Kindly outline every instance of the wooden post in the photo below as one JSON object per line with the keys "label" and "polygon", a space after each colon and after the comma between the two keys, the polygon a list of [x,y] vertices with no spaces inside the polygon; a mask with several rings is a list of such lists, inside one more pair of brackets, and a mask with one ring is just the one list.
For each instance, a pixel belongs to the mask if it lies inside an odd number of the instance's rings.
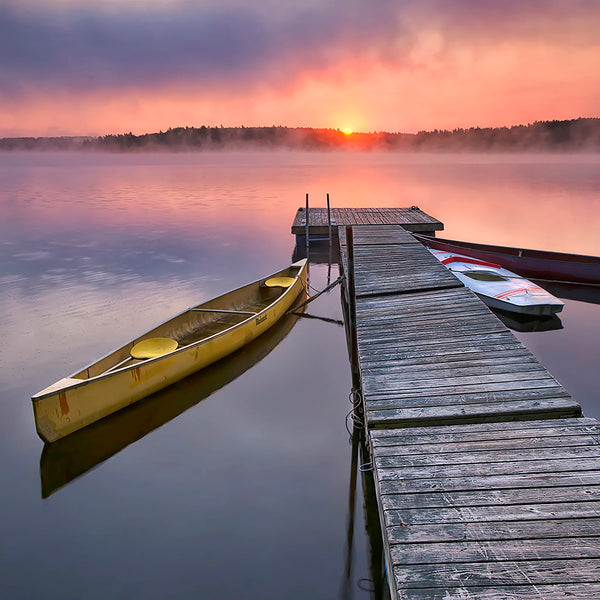
{"label": "wooden post", "polygon": [[358,473],[358,460],[359,452],[360,432],[356,426],[355,420],[353,418],[352,441],[352,448],[351,463],[350,480],[348,504],[348,522],[346,542],[346,564],[342,598],[352,598],[352,587],[354,582],[352,578],[353,558],[353,546],[356,504],[356,496]]}
{"label": "wooden post", "polygon": [[355,286],[354,259],[353,234],[353,230],[352,226],[346,226],[346,240],[348,263],[347,283],[348,285],[348,298],[350,317],[350,324],[353,330],[355,329],[356,319],[356,309]]}
{"label": "wooden post", "polygon": [[309,195],[310,194],[306,193],[306,204],[305,221],[306,253],[308,259],[309,247]]}
{"label": "wooden post", "polygon": [[354,256],[353,231],[352,226],[346,226],[346,240],[348,263],[347,281],[350,335],[351,369],[354,376],[358,377],[359,368],[358,363],[357,338],[356,325],[356,291],[355,287]]}

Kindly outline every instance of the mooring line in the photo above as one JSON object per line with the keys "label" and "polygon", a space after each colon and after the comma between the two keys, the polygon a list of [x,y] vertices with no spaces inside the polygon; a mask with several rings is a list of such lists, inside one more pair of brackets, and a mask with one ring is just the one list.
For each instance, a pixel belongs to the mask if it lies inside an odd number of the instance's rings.
{"label": "mooring line", "polygon": [[348,421],[352,420],[354,429],[365,429],[365,424],[363,418],[357,411],[362,406],[362,396],[360,390],[354,387],[349,394],[349,400],[352,405],[352,409],[346,414],[345,421],[346,428],[350,436],[353,435],[349,428]]}
{"label": "mooring line", "polygon": [[293,315],[300,317],[319,320],[329,323],[335,324],[339,326],[343,326],[345,324],[342,320],[319,316],[301,312],[297,312],[292,312],[287,313]]}
{"label": "mooring line", "polygon": [[317,290],[308,283],[308,282],[301,278],[305,285],[308,291],[309,287],[317,292],[315,295],[311,296],[306,300],[302,303],[295,307],[294,308],[294,312],[301,308],[305,306],[323,294],[329,291],[342,282],[345,276],[340,276],[332,283],[322,290],[320,291]]}

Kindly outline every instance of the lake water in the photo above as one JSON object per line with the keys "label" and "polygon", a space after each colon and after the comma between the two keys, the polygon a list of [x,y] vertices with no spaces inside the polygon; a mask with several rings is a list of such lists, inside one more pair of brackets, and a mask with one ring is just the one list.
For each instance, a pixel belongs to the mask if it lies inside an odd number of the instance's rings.
{"label": "lake water", "polygon": [[[355,476],[359,458],[346,430],[351,380],[343,328],[311,318],[285,322],[264,341],[63,443],[45,447],[35,432],[29,396],[182,309],[288,265],[295,247],[290,224],[307,191],[314,206],[323,206],[328,192],[334,207],[417,205],[446,224],[445,237],[600,255],[600,156],[433,155],[290,153],[228,153],[220,154],[0,154],[0,340],[0,476],[0,578],[4,598],[184,598],[315,599],[380,597],[380,560],[366,476]],[[600,305],[567,299],[560,330],[516,334],[582,405],[586,416],[600,417],[598,353]],[[338,287],[309,306],[313,315],[341,319]],[[338,275],[336,265],[312,264],[311,285],[320,290]]]}

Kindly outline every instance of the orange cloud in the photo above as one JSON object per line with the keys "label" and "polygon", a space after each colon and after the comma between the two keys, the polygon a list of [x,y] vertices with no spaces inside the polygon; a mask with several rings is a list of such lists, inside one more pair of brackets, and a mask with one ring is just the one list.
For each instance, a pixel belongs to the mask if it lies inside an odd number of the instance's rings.
{"label": "orange cloud", "polygon": [[[114,36],[136,23],[133,12],[119,12],[116,0],[111,12],[86,19],[67,10],[71,4],[62,2],[60,14],[66,33],[62,47],[56,40],[57,12],[46,30],[40,15],[32,24],[21,10],[9,14],[17,31],[0,42],[9,49],[0,59],[6,83],[0,83],[0,136],[82,134],[157,131],[180,125],[278,125],[347,128],[354,130],[418,131],[423,129],[510,125],[538,120],[597,116],[600,93],[600,8],[575,0],[566,9],[563,2],[544,1],[545,11],[536,10],[537,3],[507,2],[500,11],[498,3],[458,1],[451,6],[441,0],[406,1],[402,6],[364,9],[356,2],[354,13],[335,19],[335,2],[308,3],[305,14],[293,14],[281,7],[269,12],[258,7],[236,14],[226,5],[194,9],[186,23],[186,3],[174,2],[162,11],[145,15],[131,33],[139,48],[121,40],[113,46]],[[216,28],[210,37],[198,42],[195,24],[206,18]],[[88,42],[87,30],[98,32],[93,42]],[[237,37],[232,47],[226,35]]]}

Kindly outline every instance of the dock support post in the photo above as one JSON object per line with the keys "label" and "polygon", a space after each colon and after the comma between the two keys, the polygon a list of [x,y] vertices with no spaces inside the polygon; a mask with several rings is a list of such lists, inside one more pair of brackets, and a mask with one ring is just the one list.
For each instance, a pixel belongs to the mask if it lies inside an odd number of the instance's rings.
{"label": "dock support post", "polygon": [[305,222],[306,254],[308,259],[309,249],[309,195],[310,194],[306,193],[306,203]]}
{"label": "dock support post", "polygon": [[355,287],[354,256],[353,231],[352,226],[346,226],[346,239],[348,271],[347,276],[348,303],[349,313],[351,365],[352,373],[357,376],[359,371],[358,364],[357,338],[356,325],[356,292]]}
{"label": "dock support post", "polygon": [[352,226],[346,226],[346,239],[348,268],[347,278],[348,288],[348,298],[350,317],[350,323],[352,328],[355,329],[356,319],[356,310],[355,287],[354,260],[353,230]]}

